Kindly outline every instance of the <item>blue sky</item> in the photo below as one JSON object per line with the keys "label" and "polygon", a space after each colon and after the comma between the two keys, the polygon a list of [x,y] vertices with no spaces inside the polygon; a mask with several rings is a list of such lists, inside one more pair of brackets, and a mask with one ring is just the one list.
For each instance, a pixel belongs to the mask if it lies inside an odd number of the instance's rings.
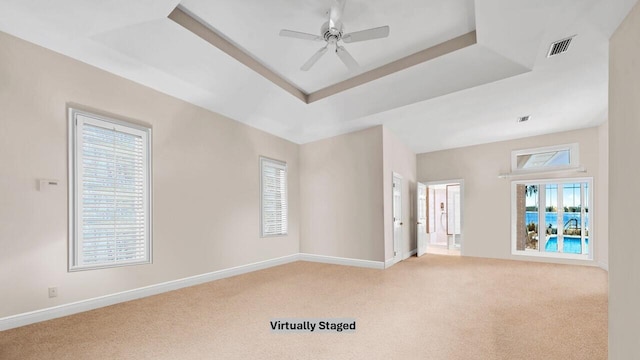
{"label": "blue sky", "polygon": [[[580,195],[580,183],[566,183],[561,185],[563,193],[563,205],[567,207],[577,206],[581,206]],[[546,184],[546,190],[545,188],[546,197],[545,206],[552,206],[557,207],[558,199],[558,184]],[[526,196],[526,206],[536,206],[538,194],[537,193]],[[586,204],[588,204],[588,200],[587,198]]]}

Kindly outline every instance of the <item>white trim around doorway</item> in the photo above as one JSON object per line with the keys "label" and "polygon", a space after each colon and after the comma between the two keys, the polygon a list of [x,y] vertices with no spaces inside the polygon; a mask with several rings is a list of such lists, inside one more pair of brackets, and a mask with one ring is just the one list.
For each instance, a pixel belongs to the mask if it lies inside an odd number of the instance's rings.
{"label": "white trim around doorway", "polygon": [[[458,184],[460,185],[460,211],[461,209],[460,224],[461,231],[460,238],[460,255],[464,257],[464,233],[465,235],[464,226],[465,215],[464,208],[464,202],[465,194],[464,190],[465,188],[464,183],[464,179],[453,179],[449,180],[425,181],[417,181],[427,186],[443,185]],[[434,245],[428,245],[429,247]]]}

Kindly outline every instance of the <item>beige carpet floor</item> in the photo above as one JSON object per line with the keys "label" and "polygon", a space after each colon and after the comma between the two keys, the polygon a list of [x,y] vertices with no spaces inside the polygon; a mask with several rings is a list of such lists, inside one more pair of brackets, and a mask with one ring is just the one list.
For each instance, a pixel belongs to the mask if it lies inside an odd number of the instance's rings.
{"label": "beige carpet floor", "polygon": [[[607,273],[598,268],[434,255],[411,258],[384,271],[305,262],[298,262],[24,327],[0,332],[0,359],[351,359],[607,359]],[[269,321],[274,318],[355,318],[358,324],[356,333],[323,334],[313,333],[280,334],[271,332]]]}

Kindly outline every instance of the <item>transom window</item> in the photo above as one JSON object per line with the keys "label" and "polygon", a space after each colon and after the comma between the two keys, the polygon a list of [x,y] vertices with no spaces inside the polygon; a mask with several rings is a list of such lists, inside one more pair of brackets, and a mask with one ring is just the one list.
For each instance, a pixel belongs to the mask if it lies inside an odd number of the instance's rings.
{"label": "transom window", "polygon": [[69,117],[70,121],[70,207],[71,211],[70,224],[69,269],[74,270],[151,263],[151,176],[150,129],[125,122],[77,110],[71,108]]}
{"label": "transom window", "polygon": [[512,214],[512,250],[514,254],[572,258],[579,259],[592,259],[593,239],[593,232],[591,226],[593,222],[593,214],[591,210],[592,188],[592,182],[590,178],[580,179],[542,180],[513,181],[512,186],[513,209]]}
{"label": "transom window", "polygon": [[571,144],[531,149],[517,150],[513,151],[511,160],[512,168],[512,172],[527,172],[540,171],[561,170],[579,167],[578,150],[578,144]]}

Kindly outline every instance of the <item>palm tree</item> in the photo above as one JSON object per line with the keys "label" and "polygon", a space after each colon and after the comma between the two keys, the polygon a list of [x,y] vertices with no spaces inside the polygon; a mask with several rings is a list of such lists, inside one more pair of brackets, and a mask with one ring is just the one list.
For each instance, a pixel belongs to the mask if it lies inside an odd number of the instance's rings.
{"label": "palm tree", "polygon": [[525,195],[527,196],[531,196],[538,193],[538,186],[536,185],[526,185],[525,188]]}

